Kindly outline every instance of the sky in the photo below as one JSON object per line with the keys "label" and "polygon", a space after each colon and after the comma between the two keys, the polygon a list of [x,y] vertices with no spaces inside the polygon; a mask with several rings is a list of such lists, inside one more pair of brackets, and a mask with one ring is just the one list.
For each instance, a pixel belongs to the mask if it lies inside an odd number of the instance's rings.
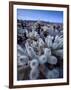
{"label": "sky", "polygon": [[26,9],[17,9],[17,19],[24,20],[39,20],[51,22],[63,23],[63,11],[56,11],[44,10],[40,10]]}

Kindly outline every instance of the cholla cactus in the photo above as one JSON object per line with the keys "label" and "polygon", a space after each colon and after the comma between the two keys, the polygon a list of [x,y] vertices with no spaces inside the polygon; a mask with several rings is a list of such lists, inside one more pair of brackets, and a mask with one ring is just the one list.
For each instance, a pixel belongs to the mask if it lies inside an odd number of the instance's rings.
{"label": "cholla cactus", "polygon": [[38,38],[38,41],[39,47],[44,47],[44,41],[40,38]]}
{"label": "cholla cactus", "polygon": [[36,59],[32,59],[32,61],[30,61],[30,65],[31,69],[38,68],[39,64],[39,61]]}
{"label": "cholla cactus", "polygon": [[39,55],[39,63],[42,64],[46,63],[47,61],[47,59],[45,55],[41,55],[40,57]]}
{"label": "cholla cactus", "polygon": [[51,54],[51,49],[49,48],[44,48],[44,53],[46,57],[50,56]]}
{"label": "cholla cactus", "polygon": [[38,57],[37,56],[33,48],[34,47],[29,46],[28,42],[27,44],[26,42],[25,46],[29,57],[34,58]]}
{"label": "cholla cactus", "polygon": [[18,51],[17,55],[20,56],[22,54],[24,54],[24,52],[23,48],[19,45],[17,45],[17,51]]}
{"label": "cholla cactus", "polygon": [[30,80],[34,80],[38,79],[39,75],[39,71],[38,68],[33,68],[35,69],[31,69],[29,76]]}
{"label": "cholla cactus", "polygon": [[47,31],[48,29],[48,27],[46,26],[44,26],[42,27],[43,31]]}
{"label": "cholla cactus", "polygon": [[48,35],[45,39],[45,41],[47,45],[47,47],[51,48],[52,47],[52,43],[53,37],[49,35],[49,37]]}
{"label": "cholla cactus", "polygon": [[52,49],[58,49],[63,48],[63,39],[62,35],[60,36],[56,36],[52,46]]}
{"label": "cholla cactus", "polygon": [[39,55],[39,60],[40,64],[45,64],[48,60],[50,56],[51,58],[51,50],[49,48],[45,48],[44,50],[44,54],[40,56]]}
{"label": "cholla cactus", "polygon": [[23,68],[27,68],[29,65],[29,58],[28,57],[23,55],[24,56],[19,56],[18,59],[18,66],[22,66],[21,67],[23,66]]}
{"label": "cholla cactus", "polygon": [[63,49],[58,49],[60,50],[54,50],[53,54],[54,53],[57,57],[58,55],[62,60],[63,56]]}
{"label": "cholla cactus", "polygon": [[49,56],[47,61],[49,64],[56,65],[57,63],[57,58],[56,57],[51,55],[52,56]]}
{"label": "cholla cactus", "polygon": [[36,40],[39,36],[37,32],[33,30],[33,31],[28,34],[28,36],[29,38],[34,39],[36,38]]}

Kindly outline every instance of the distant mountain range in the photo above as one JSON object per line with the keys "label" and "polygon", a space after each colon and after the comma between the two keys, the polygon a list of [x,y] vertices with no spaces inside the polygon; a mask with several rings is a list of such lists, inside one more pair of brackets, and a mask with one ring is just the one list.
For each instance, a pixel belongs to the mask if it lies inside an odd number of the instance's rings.
{"label": "distant mountain range", "polygon": [[[21,22],[32,23],[34,23],[39,22],[37,21],[39,20],[19,20],[19,19],[16,21]],[[40,22],[46,24],[62,24],[64,23],[53,22],[43,21],[39,21]]]}
{"label": "distant mountain range", "polygon": [[63,23],[58,23],[45,21],[41,21],[35,20],[36,21],[32,20],[19,20],[18,18],[17,23],[17,27],[20,28],[26,27],[27,29],[31,29],[32,27],[32,25],[36,24],[34,23],[38,23],[42,26],[46,26],[50,28],[48,29],[53,29],[54,25],[57,29],[59,27],[60,30],[63,30]]}

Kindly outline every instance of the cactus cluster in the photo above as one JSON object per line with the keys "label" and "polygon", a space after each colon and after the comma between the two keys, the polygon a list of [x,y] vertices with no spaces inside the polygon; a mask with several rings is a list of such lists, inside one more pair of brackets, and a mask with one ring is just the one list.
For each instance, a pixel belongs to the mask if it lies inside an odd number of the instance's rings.
{"label": "cactus cluster", "polygon": [[62,78],[63,76],[63,30],[61,30],[61,31],[53,27],[53,29],[48,29],[48,26],[43,25],[42,27],[41,22],[36,22],[36,23],[32,25],[31,30],[30,30],[26,28],[21,28],[17,29],[17,79],[20,80],[32,80],[45,79],[49,79]]}

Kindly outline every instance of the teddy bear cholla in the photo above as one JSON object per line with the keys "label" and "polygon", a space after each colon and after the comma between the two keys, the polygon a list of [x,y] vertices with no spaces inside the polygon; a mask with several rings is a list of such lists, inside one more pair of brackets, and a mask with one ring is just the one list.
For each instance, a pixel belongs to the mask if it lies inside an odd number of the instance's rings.
{"label": "teddy bear cholla", "polygon": [[[57,68],[54,68],[54,65],[56,65],[58,61],[57,57],[61,57],[59,58],[63,59],[63,38],[62,34],[61,36],[56,35],[55,37],[50,35],[49,34],[46,38],[45,36],[45,41],[43,41],[42,37],[41,39],[38,33],[33,29],[33,31],[27,35],[29,38],[28,40],[27,38],[25,45],[25,49],[22,48],[21,45],[18,45],[17,49],[18,55],[17,53],[18,60],[17,58],[18,62],[17,60],[18,67],[18,71],[19,77],[18,75],[19,80],[21,80],[25,79],[25,74],[27,73],[24,73],[26,69],[27,72],[28,70],[27,77],[26,79],[33,80],[39,79],[41,75],[40,74],[41,72],[43,76],[47,79],[55,78],[59,78],[59,72]],[[37,37],[39,38],[35,41],[34,38],[38,38]],[[47,66],[44,64],[48,63],[48,65]]]}

